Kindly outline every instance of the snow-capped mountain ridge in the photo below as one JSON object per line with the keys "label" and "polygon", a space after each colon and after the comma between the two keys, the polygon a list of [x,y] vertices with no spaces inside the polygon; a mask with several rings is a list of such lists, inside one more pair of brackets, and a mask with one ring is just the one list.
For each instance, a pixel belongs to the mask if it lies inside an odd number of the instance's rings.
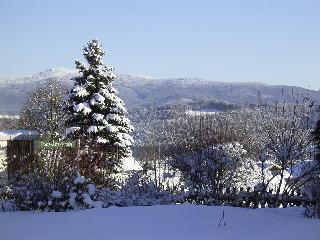
{"label": "snow-capped mountain ridge", "polygon": [[54,67],[38,73],[31,76],[32,78],[37,79],[43,79],[55,77],[63,77],[76,75],[78,74],[77,70],[70,69],[62,67]]}
{"label": "snow-capped mountain ridge", "polygon": [[[80,73],[75,69],[71,69],[59,66],[55,67],[34,74],[23,76],[8,76],[4,77],[0,76],[0,84],[6,83],[7,84],[17,83],[34,82],[52,78],[57,78],[62,81],[65,81],[77,76]],[[128,73],[130,74],[116,72],[117,79],[121,81],[131,82],[131,81],[135,82],[139,81],[144,83],[153,81],[154,82],[184,82],[184,84],[201,84],[214,83],[220,85],[230,85],[230,82],[214,81],[207,80],[200,78],[190,78],[186,77],[174,78],[156,78],[151,76],[147,76],[142,74],[138,74]],[[251,82],[233,82],[233,84],[251,84],[266,85],[265,83]]]}
{"label": "snow-capped mountain ridge", "polygon": [[76,76],[77,72],[66,68],[60,67],[55,67],[57,68],[53,68],[45,70],[35,74],[24,76],[18,76],[0,77],[0,85],[13,84],[23,84],[29,82],[35,82],[51,78],[65,78],[69,77]]}
{"label": "snow-capped mountain ridge", "polygon": [[[303,100],[303,98],[308,97],[320,103],[320,96],[318,92],[299,87],[280,85],[270,85],[254,82],[247,83],[241,82],[224,82],[212,81],[199,78],[156,78],[140,75],[116,73],[117,78],[114,82],[115,87],[119,90],[120,97],[124,100],[127,108],[131,108],[152,105],[162,105],[180,102],[190,103],[208,99],[225,102],[240,104],[254,104],[277,101],[294,102]],[[7,77],[0,77],[0,114],[17,114],[20,110],[26,100],[28,93],[37,87],[38,84],[43,83],[48,79],[55,79],[69,86],[73,84],[72,78],[78,75],[76,70],[60,67],[55,67],[29,76]]]}
{"label": "snow-capped mountain ridge", "polygon": [[[60,67],[54,67],[31,75],[21,76],[0,76],[0,84],[16,84],[30,82],[35,82],[51,78],[57,78],[62,81],[65,81],[77,76],[79,74],[77,70],[63,67],[58,66]],[[136,80],[147,81],[152,80],[156,78],[154,78],[150,76],[146,76],[141,74],[138,75],[134,74],[127,74],[117,73],[117,77],[120,79],[128,81],[138,81]]]}

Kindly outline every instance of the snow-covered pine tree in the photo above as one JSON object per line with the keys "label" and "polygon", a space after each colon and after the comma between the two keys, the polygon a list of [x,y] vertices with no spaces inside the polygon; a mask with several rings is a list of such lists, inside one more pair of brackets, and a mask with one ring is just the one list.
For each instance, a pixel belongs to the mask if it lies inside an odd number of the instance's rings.
{"label": "snow-covered pine tree", "polygon": [[[315,125],[315,128],[313,132],[314,141],[316,145],[316,159],[320,161],[320,120],[319,118]],[[319,114],[320,116],[320,111]]]}
{"label": "snow-covered pine tree", "polygon": [[86,65],[77,60],[75,61],[76,67],[79,70],[80,76],[74,78],[74,86],[69,92],[66,101],[66,109],[70,116],[67,122],[67,127],[66,134],[74,139],[80,139],[82,152],[82,162],[85,162],[80,170],[87,177],[97,176],[97,171],[103,172],[103,177],[108,179],[112,175],[117,172],[123,161],[132,156],[131,147],[133,140],[130,133],[133,129],[129,119],[125,117],[126,109],[122,100],[117,95],[119,91],[112,87],[112,83],[115,79],[114,68],[108,66],[103,63],[102,59],[105,54],[98,40],[93,38],[83,49],[83,55],[88,64]]}

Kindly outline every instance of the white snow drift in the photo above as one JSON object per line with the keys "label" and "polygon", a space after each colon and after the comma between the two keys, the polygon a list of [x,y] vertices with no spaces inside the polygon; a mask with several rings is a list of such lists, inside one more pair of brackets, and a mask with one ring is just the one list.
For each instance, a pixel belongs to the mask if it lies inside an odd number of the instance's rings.
{"label": "white snow drift", "polygon": [[[307,219],[303,214],[303,208],[269,209],[250,209],[227,207],[200,206],[184,204],[185,205],[142,207],[95,209],[82,211],[58,213],[24,212],[0,212],[0,239],[7,240],[57,240],[82,240],[119,239],[124,240],[128,239],[151,240],[161,239],[166,240],[186,240],[190,239],[195,240],[270,240],[284,239],[297,240],[320,240],[320,219]],[[222,218],[224,211],[224,220]]]}

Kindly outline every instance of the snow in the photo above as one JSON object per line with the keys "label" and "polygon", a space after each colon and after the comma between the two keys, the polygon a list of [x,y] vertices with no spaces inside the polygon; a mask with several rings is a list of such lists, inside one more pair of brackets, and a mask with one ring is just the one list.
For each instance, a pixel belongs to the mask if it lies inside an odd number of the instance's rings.
{"label": "snow", "polygon": [[103,104],[105,100],[105,96],[104,98],[101,94],[97,93],[94,93],[96,94],[93,94],[93,98],[90,100],[90,104],[93,106],[99,104]]}
{"label": "snow", "polygon": [[118,132],[118,127],[116,126],[110,125],[110,124],[106,126],[106,129],[111,133]]}
{"label": "snow", "polygon": [[80,127],[69,127],[71,128],[66,128],[66,133],[67,135],[72,134],[75,132],[80,130]]}
{"label": "snow", "polygon": [[6,115],[8,114],[1,115],[0,113],[0,119],[18,119],[21,117],[18,115]]}
{"label": "snow", "polygon": [[100,121],[104,119],[104,115],[102,114],[95,113],[94,112],[93,117],[96,121]]}
{"label": "snow", "polygon": [[221,110],[213,109],[203,109],[199,110],[196,110],[198,111],[192,110],[190,110],[186,111],[186,114],[192,116],[206,115],[210,115],[215,114],[221,112]]}
{"label": "snow", "polygon": [[[112,72],[114,69],[111,67],[106,66],[105,71],[101,71],[104,73],[102,73],[103,77],[113,80],[117,78],[115,74],[115,73]],[[105,72],[106,71],[108,72]]]}
{"label": "snow", "polygon": [[59,191],[53,191],[51,195],[52,197],[58,199],[62,197],[62,193]]}
{"label": "snow", "polygon": [[82,97],[87,96],[89,94],[83,86],[76,86],[73,90],[74,93],[75,91],[75,96]]}
{"label": "snow", "polygon": [[77,195],[77,193],[72,192],[74,193],[69,193],[69,199],[68,201],[71,207],[72,205],[73,209],[77,209],[76,199]]}
{"label": "snow", "polygon": [[123,167],[124,171],[139,171],[143,170],[139,163],[132,157],[126,157],[128,158],[124,158],[123,163]]}
{"label": "snow", "polygon": [[82,176],[78,175],[74,180],[74,184],[83,184],[85,182],[85,178]]}
{"label": "snow", "polygon": [[90,126],[87,130],[87,132],[92,133],[97,133],[98,131],[98,127],[96,126]]}
{"label": "snow", "polygon": [[121,116],[120,116],[117,114],[108,114],[106,117],[107,120],[121,121],[122,120]]}
{"label": "snow", "polygon": [[92,111],[89,104],[85,102],[82,103],[80,103],[73,106],[75,107],[73,107],[76,112],[82,111],[85,115],[91,112]]}
{"label": "snow", "polygon": [[91,195],[95,194],[96,190],[96,188],[94,184],[88,184],[87,186],[88,194]]}
{"label": "snow", "polygon": [[101,201],[93,201],[90,196],[89,194],[85,193],[82,194],[83,201],[85,204],[91,208],[102,208],[103,204]]}
{"label": "snow", "polygon": [[261,169],[263,166],[264,171],[265,170],[273,165],[273,162],[271,160],[267,160],[262,163],[261,161],[256,162],[258,163],[257,164]]}
{"label": "snow", "polygon": [[97,143],[103,143],[103,144],[108,142],[108,140],[104,138],[98,136],[97,139]]}
{"label": "snow", "polygon": [[303,176],[303,174],[311,170],[317,166],[317,164],[320,164],[315,160],[304,160],[298,163],[294,166],[293,167],[291,174],[293,178],[300,178],[298,177]]}
{"label": "snow", "polygon": [[40,136],[38,132],[34,131],[26,130],[1,130],[0,133],[0,141],[15,140],[37,140],[39,137]]}
{"label": "snow", "polygon": [[86,78],[89,80],[91,80],[95,78],[91,75],[90,75]]}
{"label": "snow", "polygon": [[[103,209],[93,209],[81,211],[61,213],[57,212],[0,212],[0,226],[1,239],[20,240],[54,240],[58,239],[79,240],[117,239],[162,240],[180,239],[187,240],[222,240],[276,240],[281,239],[300,240],[304,239],[313,240],[318,240],[320,235],[320,223],[318,219],[309,219],[303,216],[303,208],[267,209],[249,209],[225,207],[200,206],[186,204],[182,205],[120,208],[114,207]],[[223,213],[226,218],[218,226]]]}
{"label": "snow", "polygon": [[120,144],[124,146],[131,146],[134,142],[133,138],[128,134],[126,133],[118,133],[117,136],[120,142],[121,142]]}

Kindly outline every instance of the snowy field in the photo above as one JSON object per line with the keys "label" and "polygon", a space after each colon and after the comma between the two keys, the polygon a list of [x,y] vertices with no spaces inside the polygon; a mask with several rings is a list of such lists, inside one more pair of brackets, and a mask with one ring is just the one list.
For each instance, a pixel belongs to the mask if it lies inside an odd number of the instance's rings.
{"label": "snowy field", "polygon": [[[216,240],[275,240],[279,239],[302,240],[320,240],[320,219],[309,219],[303,216],[303,209],[298,207],[283,209],[249,209],[226,207],[197,206],[186,204],[185,205],[119,208],[95,209],[82,211],[62,213],[18,212],[11,212],[0,213],[0,240],[65,240],[73,240],[128,239],[151,240],[159,239],[168,240],[172,239],[191,240],[205,239]],[[218,225],[224,210],[225,220]]]}

